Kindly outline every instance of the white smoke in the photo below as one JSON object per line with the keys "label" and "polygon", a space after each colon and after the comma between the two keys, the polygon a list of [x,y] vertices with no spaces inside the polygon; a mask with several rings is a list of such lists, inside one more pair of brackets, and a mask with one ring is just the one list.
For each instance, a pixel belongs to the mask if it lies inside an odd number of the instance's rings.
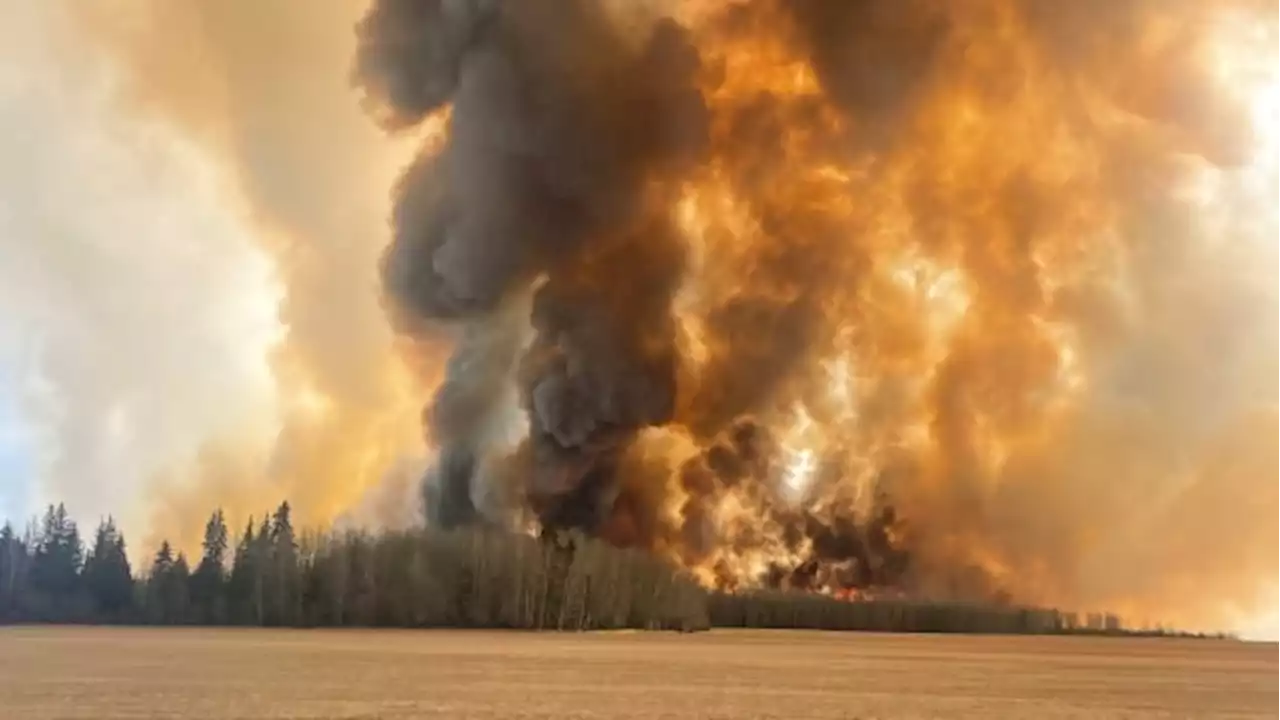
{"label": "white smoke", "polygon": [[39,484],[31,503],[66,499],[74,513],[88,522],[108,513],[129,514],[147,477],[189,459],[207,436],[269,432],[274,392],[265,356],[279,333],[270,265],[253,246],[244,213],[223,185],[223,179],[193,146],[161,125],[122,116],[111,103],[115,82],[110,65],[83,48],[70,23],[54,3],[0,0],[0,171],[0,365],[9,368],[23,448]]}

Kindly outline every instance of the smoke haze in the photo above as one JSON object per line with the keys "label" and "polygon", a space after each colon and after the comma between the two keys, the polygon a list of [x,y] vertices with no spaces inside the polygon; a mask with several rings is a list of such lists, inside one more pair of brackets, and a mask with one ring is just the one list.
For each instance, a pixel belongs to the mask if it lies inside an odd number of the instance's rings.
{"label": "smoke haze", "polygon": [[[50,281],[27,275],[31,296],[48,295],[49,312],[67,316],[65,331],[40,317],[35,351],[44,395],[33,402],[33,413],[46,417],[49,492],[87,513],[123,512],[115,493],[139,499],[125,504],[154,537],[167,536],[189,548],[200,539],[185,536],[214,505],[241,519],[289,498],[303,523],[326,523],[345,515],[372,521],[412,522],[416,479],[424,460],[417,411],[438,361],[428,348],[397,354],[380,303],[375,269],[385,233],[385,188],[404,156],[363,118],[347,78],[359,3],[327,3],[323,11],[300,15],[294,3],[117,2],[61,3],[36,11],[62,38],[51,59],[88,76],[99,62],[101,78],[67,79],[67,87],[92,84],[94,113],[139,138],[132,147],[112,137],[111,153],[140,155],[137,190],[109,174],[100,179],[116,204],[139,209],[95,231],[105,247],[97,255],[72,248],[57,257],[53,233],[30,220],[8,237]],[[167,182],[142,143],[173,136],[178,167]],[[120,424],[133,425],[134,443],[104,456],[101,436]],[[168,214],[154,198],[193,185],[203,196],[175,199]],[[52,182],[64,182],[76,159],[50,159]],[[95,213],[64,216],[88,225],[117,209],[90,207]],[[82,122],[86,114],[59,107],[54,122]],[[32,207],[71,206],[52,191]],[[230,326],[242,305],[254,327]],[[102,478],[105,472],[131,478],[124,488]],[[137,234],[150,223],[155,242],[142,245]],[[101,308],[106,317],[88,318],[86,308]],[[67,232],[68,242],[84,243],[81,234]]]}
{"label": "smoke haze", "polygon": [[[284,401],[278,435],[238,481],[246,501],[272,496],[291,499],[304,522],[328,523],[359,504],[388,505],[376,496],[400,493],[378,486],[418,474],[404,471],[423,452],[417,421],[421,378],[430,383],[436,361],[430,349],[417,348],[413,369],[397,355],[379,301],[375,265],[385,234],[386,203],[376,189],[388,184],[403,156],[363,118],[347,78],[358,3],[327,3],[322,11],[300,13],[292,2],[240,3],[158,2],[134,10],[133,20],[109,4],[89,21],[126,58],[135,75],[125,102],[143,110],[163,114],[200,138],[235,181],[254,216],[257,243],[271,259],[284,290],[278,316],[287,333],[271,355],[271,368]],[[196,495],[181,500],[205,508],[218,497],[199,497],[210,483],[199,478],[188,484]],[[395,506],[414,507],[403,497]]]}
{"label": "smoke haze", "polygon": [[93,62],[63,11],[49,3],[4,2],[1,11],[7,19],[0,34],[6,61],[0,65],[0,106],[5,164],[0,180],[0,362],[15,380],[7,389],[34,448],[29,464],[43,478],[48,498],[69,498],[89,518],[111,512],[134,515],[133,500],[142,496],[146,478],[176,458],[191,454],[215,430],[239,439],[269,430],[270,378],[262,356],[276,333],[270,266],[252,245],[244,214],[189,140],[160,123],[121,117],[110,108],[116,76]]}

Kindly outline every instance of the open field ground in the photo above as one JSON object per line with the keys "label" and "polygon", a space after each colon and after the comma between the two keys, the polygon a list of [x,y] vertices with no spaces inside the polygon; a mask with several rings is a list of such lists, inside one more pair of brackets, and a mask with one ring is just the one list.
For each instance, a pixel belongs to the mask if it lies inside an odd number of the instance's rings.
{"label": "open field ground", "polygon": [[720,631],[690,635],[663,633],[537,634],[516,632],[0,627],[0,718],[54,718],[446,718],[1060,718],[1277,717],[1277,646],[1223,641],[1076,637],[845,634],[789,631]]}

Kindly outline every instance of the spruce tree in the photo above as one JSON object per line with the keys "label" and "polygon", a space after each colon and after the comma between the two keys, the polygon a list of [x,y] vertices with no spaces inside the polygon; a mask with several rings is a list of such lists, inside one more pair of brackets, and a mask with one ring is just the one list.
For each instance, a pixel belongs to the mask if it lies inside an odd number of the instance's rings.
{"label": "spruce tree", "polygon": [[157,552],[152,564],[150,576],[148,580],[146,597],[148,621],[158,624],[180,624],[188,621],[188,595],[189,567],[184,555],[175,553],[170,543],[166,539]]}
{"label": "spruce tree", "polygon": [[32,558],[30,573],[31,585],[36,597],[32,597],[32,608],[37,611],[37,620],[58,621],[82,619],[80,574],[84,552],[77,526],[69,516],[64,504],[48,507],[41,523]]}
{"label": "spruce tree", "polygon": [[168,577],[164,588],[166,613],[170,624],[184,624],[190,621],[189,598],[190,570],[188,562],[184,554],[179,553],[169,571]]}
{"label": "spruce tree", "polygon": [[227,589],[228,606],[232,621],[241,624],[258,624],[261,620],[255,613],[254,599],[256,594],[255,585],[258,579],[259,573],[256,560],[258,543],[252,516],[248,521],[234,554],[233,563]]}
{"label": "spruce tree", "polygon": [[119,621],[124,619],[133,598],[133,581],[122,535],[117,531],[113,518],[109,517],[98,525],[93,545],[85,561],[83,579],[98,619],[104,621]]}
{"label": "spruce tree", "polygon": [[269,543],[269,561],[266,569],[266,591],[269,623],[279,625],[297,625],[301,620],[301,611],[299,605],[301,582],[298,565],[298,550],[291,520],[291,510],[288,502],[283,502],[272,515]]}
{"label": "spruce tree", "polygon": [[163,624],[169,621],[166,602],[168,593],[167,588],[174,559],[172,548],[168,540],[165,539],[154,557],[147,580],[146,607],[148,621],[154,624]]}
{"label": "spruce tree", "polygon": [[256,537],[250,547],[251,569],[251,592],[250,597],[252,622],[256,625],[266,625],[268,620],[268,578],[271,568],[273,533],[270,513],[264,513]]}
{"label": "spruce tree", "polygon": [[27,545],[15,532],[7,521],[0,531],[0,622],[9,622],[21,619],[27,588],[30,559]]}
{"label": "spruce tree", "polygon": [[228,532],[222,510],[219,509],[212,514],[205,527],[202,557],[191,579],[191,602],[195,620],[202,623],[213,624],[224,622],[226,614],[226,584],[225,557],[228,544]]}

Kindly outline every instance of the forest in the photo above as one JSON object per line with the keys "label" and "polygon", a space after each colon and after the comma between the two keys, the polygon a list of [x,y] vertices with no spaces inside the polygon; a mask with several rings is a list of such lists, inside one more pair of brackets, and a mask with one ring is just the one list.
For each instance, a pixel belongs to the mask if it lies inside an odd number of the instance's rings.
{"label": "forest", "polygon": [[0,529],[0,622],[118,623],[285,626],[497,627],[539,629],[581,629],[619,627],[701,629],[708,625],[704,593],[694,582],[647,553],[619,550],[577,535],[550,541],[490,529],[296,533],[288,503],[282,503],[275,511],[249,523],[234,537],[221,511],[212,512],[205,526],[201,556],[193,561],[164,541],[146,568],[136,574],[130,565],[124,537],[111,518],[102,521],[87,544],[63,505],[52,506],[20,536],[9,523]]}
{"label": "forest", "polygon": [[123,535],[110,517],[102,521],[87,544],[64,505],[51,506],[20,534],[9,522],[0,529],[0,623],[63,623],[315,627],[319,626],[454,627],[571,630],[627,628],[691,631],[722,627],[937,632],[1130,634],[1115,615],[1078,615],[1009,605],[901,600],[846,600],[820,594],[771,590],[731,593],[706,590],[685,573],[647,552],[615,547],[575,532],[540,538],[483,527],[370,532],[297,533],[287,501],[233,536],[220,509],[206,521],[200,557],[194,563],[165,540],[140,572],[131,567]]}

